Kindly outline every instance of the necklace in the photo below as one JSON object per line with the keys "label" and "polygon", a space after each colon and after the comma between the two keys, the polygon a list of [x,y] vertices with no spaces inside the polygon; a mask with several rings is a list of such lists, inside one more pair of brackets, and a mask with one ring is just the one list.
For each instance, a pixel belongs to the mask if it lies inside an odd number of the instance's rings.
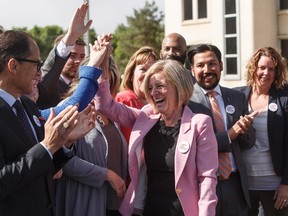
{"label": "necklace", "polygon": [[177,132],[178,133],[179,131],[181,120],[180,118],[175,125],[173,126],[175,127],[169,127],[165,126],[164,120],[162,119],[160,119],[159,126],[160,126],[159,129],[159,133],[163,134],[164,135],[169,136],[173,135]]}

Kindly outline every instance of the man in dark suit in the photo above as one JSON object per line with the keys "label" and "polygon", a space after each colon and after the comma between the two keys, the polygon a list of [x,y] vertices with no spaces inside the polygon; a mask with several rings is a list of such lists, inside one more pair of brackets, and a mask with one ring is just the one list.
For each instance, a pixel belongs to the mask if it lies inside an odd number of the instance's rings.
{"label": "man in dark suit", "polygon": [[[220,86],[219,83],[222,69],[221,52],[216,46],[204,44],[200,44],[190,48],[187,53],[187,60],[189,60],[191,65],[191,70],[196,80],[194,87],[194,91],[191,100],[202,105],[197,107],[191,103],[190,106],[193,112],[199,112],[207,114],[213,119],[215,132],[218,144],[219,160],[219,168],[217,190],[218,202],[215,215],[220,216],[232,215],[239,216],[246,216],[248,208],[250,204],[246,171],[241,156],[241,148],[248,148],[254,144],[255,138],[254,130],[250,127],[252,123],[255,113],[248,115],[248,108],[247,103],[243,94],[231,89]],[[218,121],[213,113],[211,103],[207,94],[213,91],[216,95],[215,97],[224,126],[224,130],[220,131],[216,125]],[[230,169],[226,177],[222,177],[220,170],[220,154],[226,153],[228,158]],[[208,107],[210,113],[206,111]]]}
{"label": "man in dark suit", "polygon": [[81,38],[77,38],[72,41],[67,39],[68,32],[67,34],[63,34],[56,38],[54,48],[50,52],[42,68],[42,81],[38,84],[39,92],[39,97],[37,101],[37,104],[40,109],[44,109],[55,106],[62,100],[64,95],[67,93],[74,78],[78,76],[78,72],[80,64],[85,57],[85,48],[86,44]]}
{"label": "man in dark suit", "polygon": [[[91,121],[88,114],[86,119],[80,118],[83,115],[78,115],[77,106],[69,106],[56,116],[53,109],[43,128],[44,121],[38,109],[33,101],[22,95],[30,95],[32,91],[32,82],[36,77],[41,68],[40,53],[38,46],[31,36],[22,31],[10,30],[0,34],[0,148],[0,215],[26,216],[53,216],[55,206],[53,192],[52,176],[57,171],[73,156],[72,142],[82,136],[92,128],[95,121]],[[83,25],[84,17],[79,14],[86,14],[88,7],[88,3],[83,3],[81,7],[77,9],[74,17],[72,27],[82,22],[83,31],[86,32],[90,25]],[[101,64],[101,59],[96,54],[97,59],[92,59],[91,66],[95,68]],[[102,52],[98,53],[103,57],[105,54],[105,47]]]}
{"label": "man in dark suit", "polygon": [[[0,137],[0,215],[53,215],[53,209],[52,178],[52,174],[60,168],[73,154],[65,153],[62,147],[64,144],[68,147],[72,146],[68,139],[69,135],[76,125],[74,122],[77,116],[77,107],[70,107],[57,116],[51,115],[45,125],[45,136],[41,120],[39,111],[31,100],[25,97],[19,97],[22,95],[31,93],[32,89],[32,81],[35,77],[41,65],[39,48],[33,39],[27,34],[21,31],[10,30],[5,32],[0,35],[0,125],[1,132]],[[32,133],[27,132],[19,119],[21,113],[13,106],[17,100],[24,108],[24,117],[29,129]]]}

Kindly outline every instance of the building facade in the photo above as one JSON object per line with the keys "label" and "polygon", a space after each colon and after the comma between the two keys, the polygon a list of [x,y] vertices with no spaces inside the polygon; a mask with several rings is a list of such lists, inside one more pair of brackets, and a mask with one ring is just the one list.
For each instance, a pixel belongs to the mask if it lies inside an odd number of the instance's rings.
{"label": "building facade", "polygon": [[188,46],[200,43],[206,43],[215,45],[222,51],[222,59],[224,66],[221,79],[221,85],[229,87],[244,85],[246,84],[246,65],[249,59],[258,48],[266,46],[271,46],[277,49],[283,56],[288,57],[288,0],[165,0],[165,35],[174,32],[179,33],[185,37]]}

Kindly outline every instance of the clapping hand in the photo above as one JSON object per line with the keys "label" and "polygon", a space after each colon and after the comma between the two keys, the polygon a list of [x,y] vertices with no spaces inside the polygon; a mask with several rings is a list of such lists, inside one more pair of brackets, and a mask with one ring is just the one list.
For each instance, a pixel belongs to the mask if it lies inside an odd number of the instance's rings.
{"label": "clapping hand", "polygon": [[74,106],[70,105],[61,112],[56,116],[56,115],[53,108],[49,109],[51,110],[49,117],[46,122],[44,126],[45,132],[45,136],[42,142],[41,143],[53,154],[65,144],[69,135],[77,125],[79,116],[78,110],[78,106]]}
{"label": "clapping hand", "polygon": [[242,116],[240,116],[240,118],[228,131],[229,136],[231,140],[232,140],[236,139],[238,135],[243,134],[245,134],[251,126],[253,122],[254,118],[258,113],[256,110],[248,115]]}

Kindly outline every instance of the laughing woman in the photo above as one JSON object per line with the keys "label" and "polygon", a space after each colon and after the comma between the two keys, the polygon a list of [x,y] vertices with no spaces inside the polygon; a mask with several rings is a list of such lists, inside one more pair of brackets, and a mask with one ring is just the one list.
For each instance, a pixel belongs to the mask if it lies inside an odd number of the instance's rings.
{"label": "laughing woman", "polygon": [[120,209],[123,216],[138,215],[159,215],[214,216],[217,201],[216,192],[216,171],[218,167],[217,144],[210,117],[202,114],[194,114],[187,106],[193,91],[193,85],[190,75],[183,66],[173,60],[164,60],[155,63],[146,73],[144,81],[144,91],[148,104],[140,110],[115,102],[110,95],[108,76],[105,72],[99,80],[99,90],[95,98],[97,102],[96,109],[121,125],[132,128],[129,146],[129,160],[128,164],[131,181]]}

